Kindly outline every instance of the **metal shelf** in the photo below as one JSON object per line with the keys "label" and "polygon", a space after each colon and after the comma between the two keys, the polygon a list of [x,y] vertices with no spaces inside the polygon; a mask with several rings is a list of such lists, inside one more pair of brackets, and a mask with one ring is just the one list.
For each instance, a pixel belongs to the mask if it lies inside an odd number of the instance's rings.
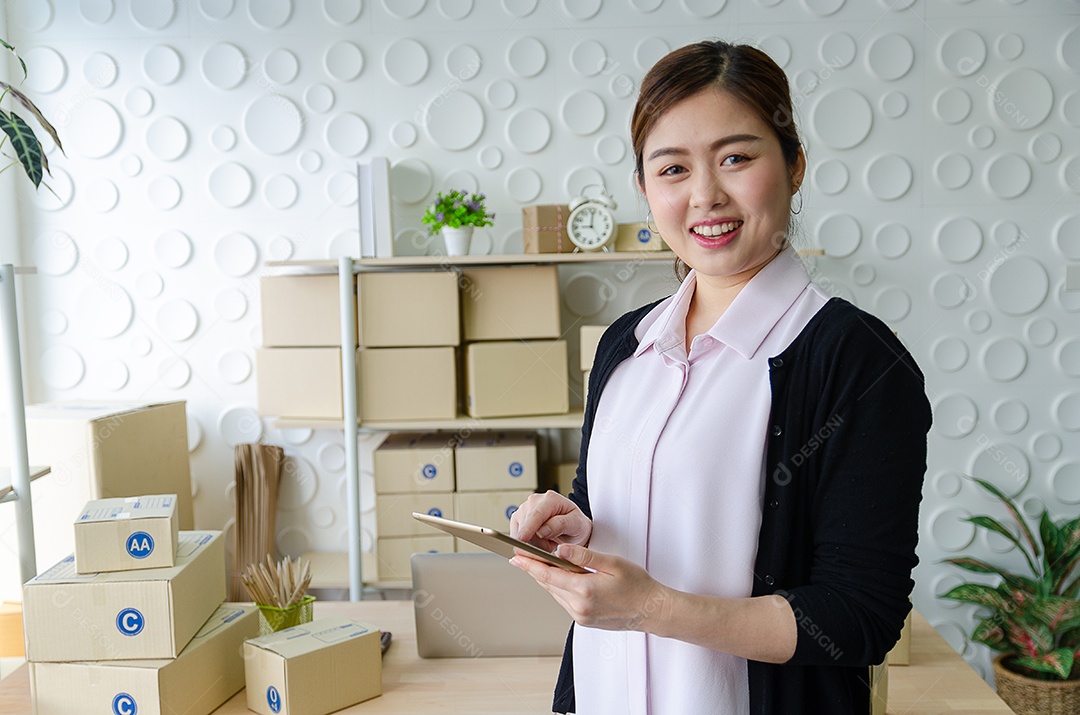
{"label": "metal shelf", "polygon": [[[451,419],[397,421],[378,422],[358,421],[358,430],[373,432],[406,431],[456,430],[464,428],[472,430],[519,430],[542,429],[576,429],[581,427],[583,420],[583,410],[578,410],[563,414],[493,418],[475,418],[464,415]],[[342,429],[344,424],[340,420],[285,418],[278,418],[270,421],[270,426],[277,429]]]}

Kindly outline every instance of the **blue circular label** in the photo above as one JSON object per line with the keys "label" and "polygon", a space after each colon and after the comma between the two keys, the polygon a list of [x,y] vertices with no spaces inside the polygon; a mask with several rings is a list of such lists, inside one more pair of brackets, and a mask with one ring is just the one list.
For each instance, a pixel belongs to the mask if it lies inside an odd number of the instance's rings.
{"label": "blue circular label", "polygon": [[427,511],[429,515],[437,517],[442,517],[443,515],[442,510],[436,507],[431,508]]}
{"label": "blue circular label", "polygon": [[146,532],[140,531],[132,534],[127,538],[125,546],[128,554],[132,557],[138,559],[143,559],[150,555],[154,549],[154,539]]}
{"label": "blue circular label", "polygon": [[648,229],[643,228],[638,231],[637,236],[638,241],[643,244],[648,244],[652,237],[652,232]]}
{"label": "blue circular label", "polygon": [[118,629],[123,635],[130,636],[134,636],[140,633],[143,629],[145,624],[143,615],[137,609],[131,608],[127,608],[120,611],[116,619],[116,625]]}
{"label": "blue circular label", "polygon": [[266,695],[267,702],[272,712],[276,713],[281,711],[281,704],[282,706],[280,695],[276,687],[272,686],[268,687]]}
{"label": "blue circular label", "polygon": [[509,474],[513,477],[519,477],[524,473],[523,465],[519,462],[514,462],[509,465]]}
{"label": "blue circular label", "polygon": [[437,468],[432,464],[426,464],[422,470],[422,475],[427,479],[434,479],[437,475]]}
{"label": "blue circular label", "polygon": [[133,697],[126,693],[119,693],[114,698],[112,702],[112,712],[116,715],[134,715],[138,712],[137,705]]}
{"label": "blue circular label", "polygon": [[505,511],[505,517],[509,520],[512,516],[518,509],[518,505],[512,505],[507,507]]}

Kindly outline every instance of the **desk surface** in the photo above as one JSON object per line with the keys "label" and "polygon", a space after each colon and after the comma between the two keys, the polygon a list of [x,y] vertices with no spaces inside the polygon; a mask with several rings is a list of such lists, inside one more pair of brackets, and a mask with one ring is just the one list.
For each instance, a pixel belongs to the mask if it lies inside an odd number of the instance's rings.
{"label": "desk surface", "polygon": [[[504,658],[423,660],[417,656],[411,601],[379,601],[358,603],[321,601],[316,607],[316,616],[347,614],[393,632],[393,642],[384,659],[383,696],[339,712],[426,715],[434,712],[550,714],[551,693],[558,669],[558,658]],[[1012,712],[989,687],[917,612],[913,614],[911,666],[890,666],[888,711],[889,715],[937,715],[965,713],[984,715],[1008,715]],[[25,665],[0,683],[0,712],[12,715],[30,715],[28,669]],[[248,714],[243,691],[216,711],[216,715]]]}

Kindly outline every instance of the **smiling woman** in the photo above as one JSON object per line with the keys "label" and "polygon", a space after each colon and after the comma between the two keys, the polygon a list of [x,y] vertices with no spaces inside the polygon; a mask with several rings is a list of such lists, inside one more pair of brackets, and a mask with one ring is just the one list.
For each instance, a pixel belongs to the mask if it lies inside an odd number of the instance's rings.
{"label": "smiling woman", "polygon": [[631,127],[638,183],[663,238],[678,256],[681,285],[675,295],[625,314],[607,330],[598,347],[589,385],[578,470],[570,498],[551,492],[530,497],[511,519],[511,533],[588,569],[586,575],[565,572],[519,554],[511,562],[531,574],[574,618],[552,709],[581,715],[638,713],[797,714],[863,715],[871,710],[868,667],[881,662],[896,641],[908,610],[930,415],[922,374],[904,347],[881,321],[814,285],[788,240],[793,200],[806,168],[784,72],[759,49],[704,41],[675,51],[659,61],[643,80]]}

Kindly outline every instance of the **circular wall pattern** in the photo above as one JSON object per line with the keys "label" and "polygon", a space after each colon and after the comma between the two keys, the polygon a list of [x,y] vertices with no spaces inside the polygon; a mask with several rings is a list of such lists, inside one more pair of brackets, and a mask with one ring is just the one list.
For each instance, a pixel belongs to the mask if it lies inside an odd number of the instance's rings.
{"label": "circular wall pattern", "polygon": [[252,366],[250,358],[240,350],[231,350],[220,354],[218,361],[218,372],[222,380],[229,384],[240,384],[246,381],[252,374]]}
{"label": "circular wall pattern", "polygon": [[1029,410],[1023,402],[1013,399],[1008,399],[997,404],[993,409],[993,419],[998,428],[1005,434],[1016,434],[1025,428],[1029,419]]}
{"label": "circular wall pattern", "polygon": [[789,63],[792,55],[792,49],[788,41],[781,36],[777,35],[770,35],[763,38],[757,43],[759,48],[773,59],[776,64],[782,68],[786,68]]}
{"label": "circular wall pattern", "polygon": [[950,373],[958,371],[966,365],[969,355],[968,347],[964,341],[956,337],[949,336],[937,340],[931,348],[931,356],[935,365],[944,372]]}
{"label": "circular wall pattern", "polygon": [[849,256],[857,250],[861,241],[862,230],[858,221],[851,214],[835,214],[824,219],[818,226],[816,231],[817,239],[817,244],[823,248],[828,256],[838,258],[844,258]]}
{"label": "circular wall pattern", "polygon": [[898,154],[886,154],[872,160],[866,170],[865,180],[868,188],[875,197],[881,200],[892,201],[900,198],[907,193],[911,187],[914,175],[910,163],[903,157]]}
{"label": "circular wall pattern", "polygon": [[112,86],[118,77],[119,69],[115,59],[106,53],[98,52],[88,57],[83,66],[83,74],[88,83],[96,88],[103,89]]}
{"label": "circular wall pattern", "polygon": [[235,322],[243,318],[247,311],[248,303],[247,298],[241,290],[236,288],[226,288],[218,293],[214,301],[215,310],[218,316],[222,319],[231,322]]}
{"label": "circular wall pattern", "polygon": [[136,117],[145,117],[152,111],[154,104],[154,99],[150,92],[144,88],[140,87],[134,87],[127,92],[124,99],[124,105],[131,114]]}
{"label": "circular wall pattern", "polygon": [[955,497],[961,492],[963,484],[962,477],[955,472],[942,472],[935,477],[933,481],[933,486],[938,495],[947,499]]}
{"label": "circular wall pattern", "polygon": [[71,389],[78,385],[82,380],[85,374],[85,364],[79,352],[67,345],[54,345],[42,350],[38,362],[42,380],[47,386],[58,389]]}
{"label": "circular wall pattern", "polygon": [[608,294],[600,277],[592,273],[579,273],[568,280],[560,292],[565,305],[570,312],[578,316],[587,317],[600,313],[608,304]]}
{"label": "circular wall pattern", "polygon": [[238,163],[230,162],[219,165],[212,170],[208,178],[208,187],[211,197],[223,206],[230,208],[236,208],[246,203],[252,195],[254,186],[253,179],[249,171]]}
{"label": "circular wall pattern", "polygon": [[1072,461],[1063,464],[1056,469],[1050,479],[1052,493],[1065,504],[1080,504],[1080,462]]}
{"label": "circular wall pattern", "polygon": [[469,45],[461,44],[448,51],[445,62],[445,68],[450,77],[466,81],[473,79],[480,71],[482,67],[482,57],[477,49]]}
{"label": "circular wall pattern", "polygon": [[1004,59],[1010,61],[1016,60],[1023,53],[1024,47],[1024,41],[1020,36],[1014,33],[1005,33],[998,38],[995,44],[995,48],[1000,56]]}
{"label": "circular wall pattern", "polygon": [[822,95],[811,112],[811,125],[825,144],[834,149],[850,149],[862,143],[869,134],[873,123],[873,110],[868,100],[856,90],[848,88],[840,88]]}
{"label": "circular wall pattern", "polygon": [[418,203],[424,200],[432,190],[433,182],[433,177],[430,167],[420,159],[414,158],[408,158],[394,164],[391,171],[395,197],[399,200],[409,204]]}
{"label": "circular wall pattern", "polygon": [[992,127],[985,125],[977,125],[971,129],[969,136],[969,142],[975,148],[983,150],[987,149],[992,146],[996,138],[996,134]]}
{"label": "circular wall pattern", "polygon": [[953,272],[947,272],[936,277],[931,284],[931,294],[935,301],[940,307],[948,309],[956,308],[973,298],[976,293],[974,286],[961,274]]}
{"label": "circular wall pattern", "polygon": [[1047,347],[1054,341],[1057,335],[1057,327],[1055,322],[1049,318],[1042,317],[1033,319],[1026,324],[1025,329],[1025,335],[1030,343],[1036,347]]}
{"label": "circular wall pattern", "polygon": [[119,111],[104,99],[88,98],[70,110],[68,123],[65,127],[65,139],[70,147],[87,158],[100,159],[113,153],[120,145],[124,132],[124,126]]}
{"label": "circular wall pattern", "polygon": [[933,410],[933,421],[936,432],[942,436],[951,439],[958,439],[966,436],[971,433],[978,421],[978,409],[974,402],[966,395],[955,393],[943,397],[936,405]]}
{"label": "circular wall pattern", "polygon": [[488,102],[496,109],[506,109],[512,106],[516,100],[516,87],[510,82],[503,79],[492,81],[485,90],[485,96]]}
{"label": "circular wall pattern", "polygon": [[1053,410],[1054,415],[1061,427],[1066,430],[1072,432],[1080,431],[1080,393],[1073,392],[1065,395],[1057,400]]}
{"label": "circular wall pattern", "polygon": [[941,157],[935,164],[933,170],[935,178],[942,187],[951,190],[957,190],[967,185],[972,177],[973,169],[971,162],[963,154],[955,153],[948,153]]}
{"label": "circular wall pattern", "polygon": [[101,389],[115,392],[126,386],[129,380],[129,369],[123,361],[117,358],[107,358],[96,365],[94,371],[95,383]]}
{"label": "circular wall pattern", "polygon": [[1028,315],[1043,304],[1049,292],[1049,277],[1044,266],[1033,258],[1026,256],[1015,256],[1005,260],[992,271],[988,281],[990,297],[997,308],[1008,315]]}
{"label": "circular wall pattern", "polygon": [[1054,103],[1054,93],[1049,80],[1039,71],[1028,68],[1021,68],[1009,72],[995,83],[995,91],[990,93],[990,101],[995,115],[1004,126],[1014,130],[1026,130],[1031,129],[1043,123],[1052,111]]}
{"label": "circular wall pattern", "polygon": [[571,132],[583,136],[593,134],[601,128],[606,117],[606,107],[602,98],[595,93],[588,90],[581,90],[570,94],[565,98],[561,106],[561,116],[565,125]]}
{"label": "circular wall pattern", "polygon": [[547,146],[552,136],[552,129],[551,124],[547,117],[538,109],[529,108],[520,110],[511,116],[506,126],[506,137],[509,143],[521,152],[528,154],[539,152]]}
{"label": "circular wall pattern", "polygon": [[333,89],[324,84],[315,84],[306,89],[303,96],[305,106],[312,111],[319,113],[325,113],[331,110],[335,103],[336,97]]}
{"label": "circular wall pattern", "polygon": [[1075,91],[1066,95],[1063,99],[1060,105],[1060,113],[1063,120],[1068,124],[1075,126],[1080,126],[1080,92]]}
{"label": "circular wall pattern", "polygon": [[189,135],[187,129],[180,120],[172,116],[164,116],[153,121],[147,129],[146,139],[147,145],[155,156],[164,161],[174,161],[180,158],[186,153],[189,143]]}
{"label": "circular wall pattern", "polygon": [[251,65],[250,61],[240,48],[230,43],[223,43],[212,45],[203,55],[201,62],[202,75],[209,84],[221,90],[228,90],[238,87],[247,75]]}
{"label": "circular wall pattern", "polygon": [[354,171],[339,171],[330,176],[326,183],[326,196],[335,204],[342,207],[354,205],[358,202],[359,190]]}
{"label": "circular wall pattern", "polygon": [[262,420],[254,409],[249,407],[234,407],[223,411],[218,420],[218,432],[227,446],[234,447],[239,444],[258,442],[262,436],[263,432]]}
{"label": "circular wall pattern", "polygon": [[414,17],[423,11],[426,4],[427,0],[382,0],[383,9],[392,16],[400,20],[404,20]]}
{"label": "circular wall pattern", "polygon": [[465,91],[459,90],[445,96],[436,96],[425,110],[425,121],[423,125],[429,137],[435,145],[449,151],[461,151],[475,145],[480,138],[485,128],[485,114],[480,102]]}
{"label": "circular wall pattern", "polygon": [[906,76],[914,64],[915,54],[914,47],[906,37],[898,33],[891,33],[880,36],[871,42],[866,54],[867,66],[871,73],[880,79],[887,81],[894,81]]}
{"label": "circular wall pattern", "polygon": [[490,170],[496,169],[502,164],[503,158],[503,152],[496,146],[493,145],[482,148],[477,156],[479,164],[484,168]]}
{"label": "circular wall pattern", "polygon": [[962,510],[953,508],[943,510],[930,517],[930,532],[936,545],[943,550],[951,552],[959,551],[968,547],[975,538],[975,529],[974,525],[964,520],[970,515]]}
{"label": "circular wall pattern", "polygon": [[608,165],[615,165],[621,162],[626,156],[627,152],[627,148],[626,144],[622,138],[613,134],[608,134],[597,140],[595,147],[595,154],[598,159]]}
{"label": "circular wall pattern", "polygon": [[259,150],[271,155],[283,154],[294,148],[302,136],[304,123],[304,118],[298,106],[284,96],[273,94],[265,94],[250,103],[244,112],[242,123],[244,133],[252,144]]}
{"label": "circular wall pattern", "polygon": [[879,254],[888,259],[898,259],[907,253],[911,245],[911,235],[907,227],[900,223],[893,222],[882,225],[874,234],[874,242]]}
{"label": "circular wall pattern", "polygon": [[934,112],[940,120],[948,124],[957,124],[963,121],[970,115],[972,108],[972,98],[965,90],[958,87],[950,87],[943,90],[936,95],[933,104]]}
{"label": "circular wall pattern", "polygon": [[[990,313],[984,310],[975,310],[968,314],[966,321],[969,328],[973,333],[978,334],[984,333],[991,327],[992,321]],[[972,285],[969,299],[975,296],[973,285]]]}
{"label": "circular wall pattern", "polygon": [[148,30],[160,30],[169,26],[175,17],[177,6],[176,0],[140,0],[131,4],[131,15],[135,23]]}
{"label": "circular wall pattern", "polygon": [[998,198],[1011,199],[1018,197],[1026,191],[1030,185],[1032,177],[1032,171],[1028,162],[1020,154],[1009,153],[998,156],[991,160],[987,166],[985,177],[986,182],[989,188]]}
{"label": "circular wall pattern", "polygon": [[87,205],[99,213],[107,213],[116,207],[119,200],[119,192],[115,184],[110,179],[99,178],[84,190]]}
{"label": "circular wall pattern", "polygon": [[48,334],[52,336],[58,336],[64,334],[68,328],[68,321],[66,315],[59,311],[48,311],[42,315],[41,321],[42,329]]}
{"label": "circular wall pattern", "polygon": [[887,322],[892,323],[900,322],[910,313],[911,305],[911,299],[907,292],[897,287],[889,287],[879,292],[875,298],[875,313]]}
{"label": "circular wall pattern", "polygon": [[341,40],[328,47],[324,54],[323,61],[324,69],[331,78],[341,82],[348,82],[354,80],[361,74],[364,64],[363,52],[355,43],[345,40]]}
{"label": "circular wall pattern", "polygon": [[[145,298],[151,299],[159,297],[162,293],[164,288],[164,283],[161,275],[154,271],[147,271],[140,274],[136,279],[136,291]],[[146,355],[144,353],[140,353],[136,352],[136,354]],[[147,344],[147,352],[149,352],[149,347]]]}
{"label": "circular wall pattern", "polygon": [[328,146],[339,155],[346,157],[353,157],[358,155],[367,147],[369,140],[369,132],[367,124],[361,116],[347,112],[336,115],[327,123],[325,131],[325,140]]}
{"label": "circular wall pattern", "polygon": [[183,62],[179,53],[172,47],[165,45],[158,45],[148,49],[143,58],[143,71],[150,80],[160,85],[170,85],[176,82],[182,74]]}
{"label": "circular wall pattern", "polygon": [[529,167],[517,167],[507,175],[505,186],[507,192],[511,198],[520,203],[525,204],[535,200],[539,196],[543,186],[542,178],[538,172]]}
{"label": "circular wall pattern", "polygon": [[295,80],[298,75],[300,67],[299,60],[295,54],[286,48],[277,48],[268,53],[263,62],[262,68],[265,75],[270,81],[280,84],[288,84]]}
{"label": "circular wall pattern", "polygon": [[813,177],[814,185],[826,195],[837,195],[846,189],[850,178],[848,169],[845,163],[838,159],[828,159],[816,165],[813,171]]}
{"label": "circular wall pattern", "polygon": [[871,285],[876,278],[876,269],[871,263],[857,263],[852,267],[851,274],[853,282],[857,285],[864,287]]}
{"label": "circular wall pattern", "polygon": [[115,11],[113,0],[80,0],[79,5],[79,12],[83,19],[93,24],[103,24],[108,22],[112,17]]}
{"label": "circular wall pattern", "polygon": [[855,58],[857,53],[857,44],[855,40],[850,34],[841,31],[829,34],[820,42],[818,56],[825,65],[838,68],[848,67]]}
{"label": "circular wall pattern", "polygon": [[967,77],[980,69],[984,64],[987,53],[987,48],[984,39],[977,32],[967,29],[961,29],[951,33],[942,40],[939,50],[939,57],[945,70],[959,77]]}
{"label": "circular wall pattern", "polygon": [[155,323],[160,334],[167,339],[177,342],[183,342],[194,336],[199,324],[198,314],[194,306],[186,300],[174,299],[163,304],[157,311]]}
{"label": "circular wall pattern", "polygon": [[1063,446],[1063,442],[1059,436],[1050,432],[1042,432],[1034,436],[1031,443],[1032,451],[1036,458],[1044,462],[1049,462],[1058,458],[1062,452]]}
{"label": "circular wall pattern", "polygon": [[515,40],[508,48],[506,56],[506,63],[510,70],[515,74],[522,77],[534,77],[544,70],[547,63],[547,51],[543,43],[536,38],[527,36]]}
{"label": "circular wall pattern", "polygon": [[589,39],[578,42],[571,50],[569,59],[572,70],[585,77],[592,77],[601,73],[608,65],[610,59],[605,48],[599,41]]}
{"label": "circular wall pattern", "polygon": [[986,445],[976,455],[971,465],[970,474],[991,483],[1008,496],[1015,497],[1023,491],[1029,481],[1030,473],[1030,463],[1022,449],[1011,443],[995,443],[982,440],[979,445]]}
{"label": "circular wall pattern", "polygon": [[85,287],[75,296],[75,324],[85,332],[93,337],[104,339],[117,337],[127,330],[134,317],[134,307],[126,290],[118,284],[110,281],[101,283],[96,282]]}
{"label": "circular wall pattern", "polygon": [[646,71],[650,68],[660,59],[670,52],[671,48],[669,44],[661,38],[657,37],[647,37],[639,42],[634,49],[634,57],[635,63],[640,70]]}
{"label": "circular wall pattern", "polygon": [[288,209],[295,204],[299,195],[299,188],[294,179],[287,174],[277,174],[267,179],[263,186],[262,194],[265,201],[270,207],[280,210]]}
{"label": "circular wall pattern", "polygon": [[941,225],[936,232],[935,239],[939,250],[945,259],[953,263],[965,263],[977,256],[982,247],[983,239],[982,230],[976,222],[969,218],[963,217],[950,219]]}
{"label": "circular wall pattern", "polygon": [[126,244],[118,238],[114,237],[108,237],[99,241],[95,249],[94,257],[97,262],[102,268],[112,271],[117,271],[121,269],[126,265],[129,255]]}
{"label": "circular wall pattern", "polygon": [[1062,149],[1062,143],[1060,138],[1053,132],[1043,132],[1033,137],[1029,145],[1029,151],[1034,159],[1043,163],[1048,163],[1054,161],[1060,156]]}
{"label": "circular wall pattern", "polygon": [[216,149],[222,152],[227,152],[235,148],[237,141],[237,136],[234,130],[230,127],[226,125],[219,125],[212,130],[210,136],[210,143]]}
{"label": "circular wall pattern", "polygon": [[248,236],[239,232],[234,232],[219,238],[214,247],[214,259],[217,266],[224,274],[233,277],[241,277],[251,272],[257,264],[259,259],[259,251],[253,240]]}
{"label": "circular wall pattern", "polygon": [[383,69],[386,76],[392,81],[400,85],[407,86],[414,85],[424,79],[428,72],[430,64],[430,60],[426,48],[417,41],[409,38],[395,40],[386,50],[383,57]]}
{"label": "circular wall pattern", "polygon": [[1027,364],[1027,351],[1021,343],[1011,338],[1000,338],[990,342],[983,351],[982,356],[983,367],[987,375],[996,381],[1003,382],[1012,381],[1021,375]]}
{"label": "circular wall pattern", "polygon": [[896,91],[890,91],[883,95],[879,102],[879,106],[882,112],[888,117],[892,119],[897,119],[903,116],[907,111],[909,102],[907,97],[904,93]]}
{"label": "circular wall pattern", "polygon": [[256,2],[251,2],[248,7],[248,14],[253,23],[264,30],[272,30],[284,27],[292,17],[293,9],[292,0],[260,0]]}
{"label": "circular wall pattern", "polygon": [[1062,344],[1058,349],[1056,357],[1058,365],[1065,374],[1070,377],[1080,377],[1080,340],[1072,339]]}

